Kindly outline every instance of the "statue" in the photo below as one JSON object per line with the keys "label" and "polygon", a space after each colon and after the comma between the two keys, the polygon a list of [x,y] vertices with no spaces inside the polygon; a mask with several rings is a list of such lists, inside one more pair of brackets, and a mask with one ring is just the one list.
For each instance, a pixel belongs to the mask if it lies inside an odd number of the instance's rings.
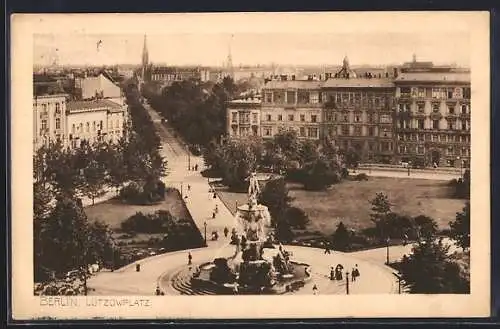
{"label": "statue", "polygon": [[257,204],[257,197],[260,192],[260,188],[259,185],[258,180],[255,173],[251,173],[249,177],[249,184],[248,193],[249,205],[253,206]]}

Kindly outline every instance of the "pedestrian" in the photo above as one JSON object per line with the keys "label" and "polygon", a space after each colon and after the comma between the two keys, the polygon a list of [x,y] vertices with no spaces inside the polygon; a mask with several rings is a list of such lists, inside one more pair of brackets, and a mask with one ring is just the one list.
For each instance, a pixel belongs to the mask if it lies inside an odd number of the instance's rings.
{"label": "pedestrian", "polygon": [[224,236],[227,238],[229,231],[229,230],[226,226],[224,229]]}
{"label": "pedestrian", "polygon": [[324,254],[331,254],[330,248],[328,244],[326,244]]}
{"label": "pedestrian", "polygon": [[216,192],[213,192],[213,199],[216,199],[217,197],[217,196]]}
{"label": "pedestrian", "polygon": [[218,206],[216,203],[215,209],[215,213],[218,214],[218,209],[219,211]]}
{"label": "pedestrian", "polygon": [[357,278],[361,275],[360,274],[358,267],[358,264],[355,264],[355,268],[353,269],[352,274],[353,281],[357,280],[355,279]]}
{"label": "pedestrian", "polygon": [[195,171],[198,171],[198,164],[196,164],[195,167]]}
{"label": "pedestrian", "polygon": [[212,219],[215,219],[216,215],[215,211],[213,211],[212,214]]}
{"label": "pedestrian", "polygon": [[335,280],[335,271],[333,266],[332,265],[330,272],[330,280]]}
{"label": "pedestrian", "polygon": [[191,189],[191,187],[189,183],[188,185],[188,191],[192,190]]}
{"label": "pedestrian", "polygon": [[188,265],[191,265],[192,263],[192,256],[190,252],[188,254]]}
{"label": "pedestrian", "polygon": [[238,293],[238,285],[236,282],[233,286],[233,294],[237,295]]}
{"label": "pedestrian", "polygon": [[315,283],[312,289],[313,291],[313,295],[317,295],[318,293],[318,288],[316,284]]}
{"label": "pedestrian", "polygon": [[158,296],[162,293],[161,292],[159,286],[158,285],[156,286],[155,295]]}

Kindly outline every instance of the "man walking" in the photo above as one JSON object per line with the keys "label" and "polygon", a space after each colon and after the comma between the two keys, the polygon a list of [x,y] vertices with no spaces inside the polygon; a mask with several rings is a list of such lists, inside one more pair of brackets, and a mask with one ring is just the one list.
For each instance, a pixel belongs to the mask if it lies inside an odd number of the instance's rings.
{"label": "man walking", "polygon": [[190,252],[188,254],[188,265],[191,265],[192,263],[192,256]]}

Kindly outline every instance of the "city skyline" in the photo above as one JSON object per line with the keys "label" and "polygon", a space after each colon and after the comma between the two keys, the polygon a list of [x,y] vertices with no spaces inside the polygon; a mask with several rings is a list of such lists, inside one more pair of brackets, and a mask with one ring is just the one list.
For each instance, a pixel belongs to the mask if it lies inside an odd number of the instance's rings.
{"label": "city skyline", "polygon": [[[268,65],[272,63],[279,65],[340,65],[344,57],[348,55],[351,65],[395,65],[410,61],[415,53],[418,60],[431,61],[437,64],[454,64],[468,67],[470,59],[467,47],[455,47],[461,43],[468,43],[469,34],[461,32],[438,32],[431,34],[427,32],[413,33],[367,33],[363,34],[349,33],[334,34],[330,33],[304,33],[300,34],[290,33],[220,33],[216,34],[184,33],[160,35],[156,34],[146,34],[150,60],[153,64],[219,66],[223,65],[230,52],[235,66],[244,65]],[[144,34],[115,35],[105,34],[34,34],[34,66],[49,66],[55,63],[62,66],[75,65],[93,66],[125,64],[140,64],[142,54]]]}

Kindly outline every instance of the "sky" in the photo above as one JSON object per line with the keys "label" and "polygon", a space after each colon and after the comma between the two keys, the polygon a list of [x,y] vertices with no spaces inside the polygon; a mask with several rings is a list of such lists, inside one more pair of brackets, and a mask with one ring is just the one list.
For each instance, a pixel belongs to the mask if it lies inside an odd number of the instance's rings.
{"label": "sky", "polygon": [[[37,30],[42,33],[33,35],[33,59],[35,65],[46,65],[56,60],[61,65],[89,65],[140,64],[144,37],[146,33],[150,62],[172,65],[222,65],[231,49],[233,65],[280,64],[313,65],[338,65],[346,55],[352,65],[372,65],[399,64],[411,60],[414,53],[418,60],[434,62],[438,64],[455,64],[469,67],[470,55],[470,34],[464,24],[452,26],[461,20],[449,23],[443,20],[431,20],[427,22],[425,17],[419,17],[412,22],[411,17],[395,16],[401,23],[374,16],[371,26],[365,16],[351,16],[344,14],[334,19],[327,17],[321,25],[323,16],[318,16],[318,26],[308,25],[298,29],[299,20],[288,28],[279,23],[280,16],[265,15],[264,19],[250,15],[226,24],[214,25],[212,16],[204,26],[203,19],[191,19],[172,15],[170,20],[160,20],[158,27],[141,28],[139,24],[129,24],[120,29],[102,28],[93,24],[81,28],[76,18],[70,28],[64,30],[64,24],[48,24],[49,20]],[[347,17],[354,17],[347,29],[342,22]],[[186,28],[172,29],[172,26],[187,26],[185,22],[197,22]],[[235,26],[238,20],[246,23]],[[384,29],[379,27],[385,21]],[[222,18],[234,18],[227,15]]]}

